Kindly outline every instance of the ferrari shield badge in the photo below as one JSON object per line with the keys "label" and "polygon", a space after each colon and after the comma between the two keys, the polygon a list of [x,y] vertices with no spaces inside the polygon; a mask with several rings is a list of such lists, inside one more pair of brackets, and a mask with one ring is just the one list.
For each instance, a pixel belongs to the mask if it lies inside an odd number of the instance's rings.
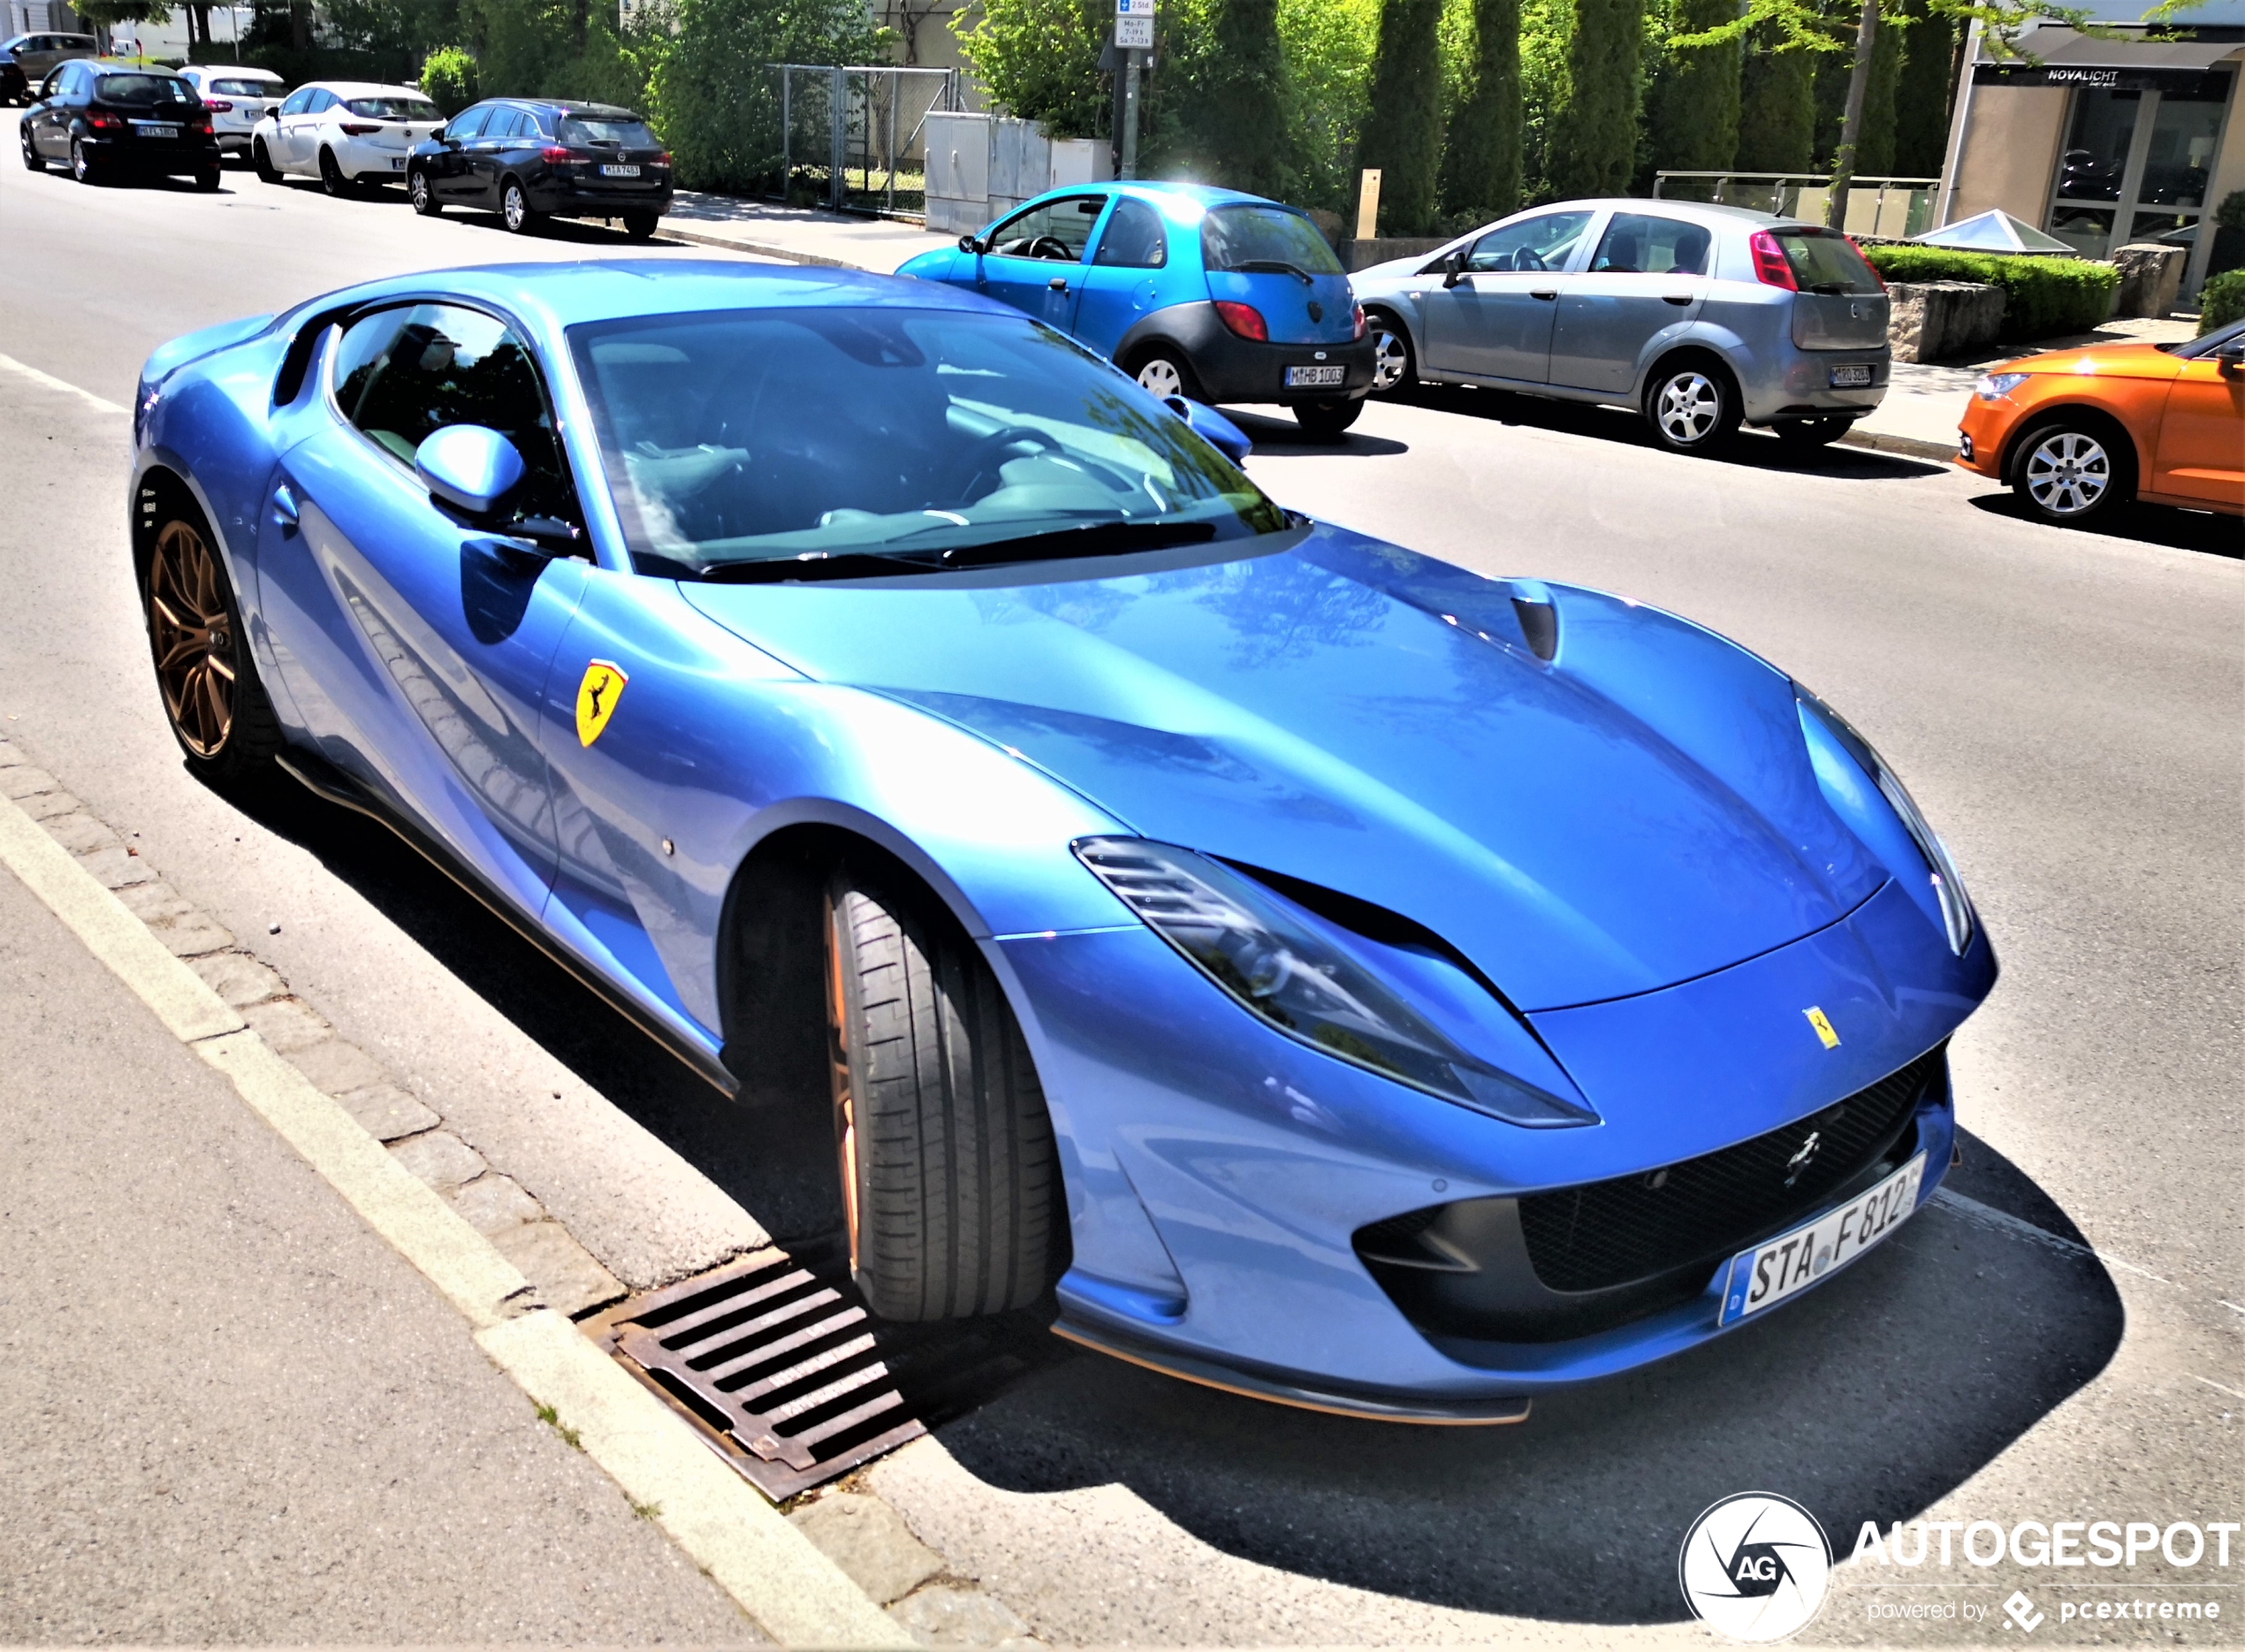
{"label": "ferrari shield badge", "polygon": [[575,703],[575,726],[582,747],[590,747],[607,726],[628,680],[626,672],[612,662],[596,659],[588,664],[580,684]]}
{"label": "ferrari shield badge", "polygon": [[[1837,1047],[1840,1042],[1839,1037],[1829,1018],[1820,1007],[1812,1006],[1804,1009],[1803,1013],[1823,1047],[1829,1050]],[[582,727],[583,713],[581,706],[579,726]]]}

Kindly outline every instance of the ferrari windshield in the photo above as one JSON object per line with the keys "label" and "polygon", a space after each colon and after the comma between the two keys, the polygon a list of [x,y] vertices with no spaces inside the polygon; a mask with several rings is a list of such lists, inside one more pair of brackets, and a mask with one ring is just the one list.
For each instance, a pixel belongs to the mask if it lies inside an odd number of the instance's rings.
{"label": "ferrari windshield", "polygon": [[1046,545],[1086,528],[1077,544],[1234,538],[1284,529],[1285,514],[1185,423],[1077,345],[1023,317],[936,310],[806,307],[655,317],[579,326],[568,335],[594,418],[605,476],[635,564],[643,572],[725,578],[745,564],[877,555],[902,562],[1012,541]]}

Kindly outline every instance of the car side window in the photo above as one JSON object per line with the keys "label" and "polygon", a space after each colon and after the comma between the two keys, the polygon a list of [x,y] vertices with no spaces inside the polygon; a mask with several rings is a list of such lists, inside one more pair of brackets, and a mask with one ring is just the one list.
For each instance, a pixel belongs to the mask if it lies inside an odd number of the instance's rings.
{"label": "car side window", "polygon": [[1004,222],[992,233],[992,250],[1003,255],[1078,263],[1104,203],[1102,196],[1066,197],[1027,210]]}
{"label": "car side window", "polygon": [[308,90],[299,89],[283,103],[278,113],[285,116],[302,113],[311,95]]}
{"label": "car side window", "polygon": [[1480,237],[1469,251],[1464,267],[1471,273],[1561,270],[1570,263],[1593,215],[1586,211],[1564,211],[1543,214],[1501,227]]}
{"label": "car side window", "polygon": [[1096,265],[1159,269],[1166,265],[1166,234],[1161,214],[1148,203],[1127,197],[1118,200],[1101,235],[1094,262]]}
{"label": "car side window", "polygon": [[484,123],[481,135],[487,140],[503,139],[514,134],[518,128],[519,115],[515,110],[506,108],[495,108],[490,111]]}
{"label": "car side window", "polygon": [[529,473],[515,501],[519,514],[581,519],[549,400],[531,350],[508,325],[483,312],[456,305],[422,303],[377,312],[352,324],[338,343],[332,369],[335,401],[343,416],[389,454],[409,468],[422,440],[449,424],[477,424],[497,430],[514,444]]}
{"label": "car side window", "polygon": [[1698,225],[1648,215],[1616,212],[1601,239],[1589,267],[1590,273],[1700,275],[1705,273],[1711,240],[1710,232]]}
{"label": "car side window", "polygon": [[463,112],[446,125],[445,133],[445,139],[459,141],[474,139],[482,135],[485,126],[492,111],[487,107],[479,105]]}

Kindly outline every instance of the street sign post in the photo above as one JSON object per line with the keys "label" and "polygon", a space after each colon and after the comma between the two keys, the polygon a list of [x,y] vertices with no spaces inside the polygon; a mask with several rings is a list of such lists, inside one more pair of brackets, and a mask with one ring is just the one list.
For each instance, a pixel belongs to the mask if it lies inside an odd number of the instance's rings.
{"label": "street sign post", "polygon": [[1121,178],[1128,180],[1136,177],[1138,133],[1138,91],[1142,53],[1153,49],[1155,0],[1116,0],[1115,44],[1123,57],[1123,125],[1121,137],[1118,171]]}

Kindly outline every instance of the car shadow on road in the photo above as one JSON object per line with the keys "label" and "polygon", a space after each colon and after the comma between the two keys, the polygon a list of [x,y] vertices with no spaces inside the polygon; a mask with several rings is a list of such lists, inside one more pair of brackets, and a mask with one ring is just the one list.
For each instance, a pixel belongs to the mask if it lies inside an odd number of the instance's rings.
{"label": "car shadow on road", "polygon": [[1336,439],[1313,436],[1290,416],[1262,414],[1244,407],[1227,406],[1221,410],[1247,434],[1258,450],[1280,449],[1331,455],[1337,458],[1387,456],[1409,453],[1408,444],[1386,438],[1373,436],[1351,430]]}
{"label": "car shadow on road", "polygon": [[[2201,552],[2232,560],[2245,559],[2245,525],[2236,517],[2133,502],[2111,508],[2089,523],[2073,527],[2048,526],[2051,534],[2081,536],[2087,540],[2112,539]],[[1969,503],[1987,514],[2038,526],[2029,510],[2009,490],[1975,496]]]}

